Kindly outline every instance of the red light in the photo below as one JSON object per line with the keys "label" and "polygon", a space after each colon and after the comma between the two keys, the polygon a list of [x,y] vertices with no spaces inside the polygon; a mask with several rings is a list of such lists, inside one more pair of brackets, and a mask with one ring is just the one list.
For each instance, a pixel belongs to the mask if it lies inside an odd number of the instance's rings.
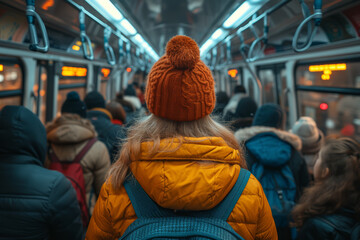
{"label": "red light", "polygon": [[328,108],[328,104],[326,103],[321,103],[320,105],[320,109],[323,110],[327,110]]}
{"label": "red light", "polygon": [[126,69],[127,72],[131,72],[133,70],[129,67],[127,68]]}

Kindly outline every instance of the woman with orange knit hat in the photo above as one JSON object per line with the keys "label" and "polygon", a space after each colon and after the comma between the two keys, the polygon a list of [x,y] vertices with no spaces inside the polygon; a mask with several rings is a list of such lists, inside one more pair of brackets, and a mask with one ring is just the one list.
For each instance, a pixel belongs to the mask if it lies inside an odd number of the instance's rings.
{"label": "woman with orange knit hat", "polygon": [[[120,237],[128,239],[142,239],[163,236],[165,229],[170,231],[172,236],[204,236],[202,230],[209,230],[207,224],[213,224],[214,218],[224,220],[224,230],[236,239],[277,239],[276,229],[270,208],[260,183],[246,170],[246,164],[236,139],[231,132],[209,116],[214,109],[215,103],[214,81],[210,70],[200,59],[199,49],[195,41],[185,36],[176,36],[168,42],[165,55],[156,62],[149,73],[146,94],[146,102],[151,115],[139,122],[130,129],[127,140],[122,147],[119,157],[110,170],[108,179],[102,188],[85,239],[116,239]],[[231,239],[223,236],[211,239]],[[207,232],[208,237],[213,235]],[[218,227],[214,233],[218,233]],[[180,233],[184,229],[188,231]]]}

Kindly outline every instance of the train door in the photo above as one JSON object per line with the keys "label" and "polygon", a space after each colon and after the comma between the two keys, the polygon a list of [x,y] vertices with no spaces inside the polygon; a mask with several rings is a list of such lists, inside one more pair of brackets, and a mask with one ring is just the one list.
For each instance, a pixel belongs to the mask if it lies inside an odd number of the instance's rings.
{"label": "train door", "polygon": [[[35,78],[35,82],[33,88],[32,93],[34,101],[33,108],[33,112],[38,116],[40,120],[44,123],[46,122],[46,117],[47,93],[47,88],[48,70],[48,66],[47,62],[43,61],[38,61],[37,65],[37,69]],[[52,109],[48,109],[49,112]]]}
{"label": "train door", "polygon": [[287,97],[288,87],[286,81],[286,73],[285,64],[278,64],[274,65],[261,66],[259,67],[257,69],[258,76],[262,84],[263,88],[263,103],[275,103],[280,105],[283,110],[286,114],[285,128],[288,129],[292,126],[290,125],[289,110],[289,106]]}

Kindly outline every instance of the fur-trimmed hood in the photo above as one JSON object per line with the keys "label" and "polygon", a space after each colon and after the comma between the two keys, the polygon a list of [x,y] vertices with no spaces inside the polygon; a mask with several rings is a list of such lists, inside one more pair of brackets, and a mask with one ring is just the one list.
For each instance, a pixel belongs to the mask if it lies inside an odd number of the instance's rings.
{"label": "fur-trimmed hood", "polygon": [[300,138],[297,135],[281,130],[275,128],[258,126],[253,126],[247,128],[241,129],[235,132],[235,137],[240,144],[241,144],[250,139],[258,134],[263,133],[270,132],[276,134],[279,138],[280,139],[292,145],[297,151],[301,151],[302,147],[302,143]]}
{"label": "fur-trimmed hood", "polygon": [[97,136],[97,134],[94,127],[90,121],[82,118],[76,114],[63,114],[50,123],[46,125],[46,129],[48,141],[52,143],[59,144],[65,144],[78,143]]}

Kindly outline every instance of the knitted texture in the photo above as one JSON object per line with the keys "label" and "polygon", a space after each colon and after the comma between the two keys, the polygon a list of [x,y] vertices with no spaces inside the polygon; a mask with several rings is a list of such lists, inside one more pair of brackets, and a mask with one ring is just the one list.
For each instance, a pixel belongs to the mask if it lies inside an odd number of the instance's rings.
{"label": "knitted texture", "polygon": [[166,54],[157,61],[152,68],[149,74],[146,92],[146,101],[149,111],[155,115],[167,119],[177,121],[191,121],[199,119],[211,113],[215,106],[215,102],[214,81],[210,70],[200,59],[200,51],[195,41],[186,36],[174,36],[168,43],[166,49]]}

